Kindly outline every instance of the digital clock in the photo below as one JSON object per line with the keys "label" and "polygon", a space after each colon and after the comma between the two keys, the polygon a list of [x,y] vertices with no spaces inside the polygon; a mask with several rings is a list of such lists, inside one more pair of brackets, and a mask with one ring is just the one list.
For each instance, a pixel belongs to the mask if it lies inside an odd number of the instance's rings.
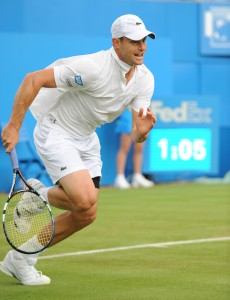
{"label": "digital clock", "polygon": [[173,129],[156,129],[151,132],[149,139],[149,150],[151,154],[149,161],[149,169],[152,171],[167,171],[194,170],[210,171],[211,167],[211,142],[212,138],[210,129],[206,128],[175,128]]}
{"label": "digital clock", "polygon": [[151,108],[157,119],[157,121],[146,142],[144,150],[143,173],[150,174],[154,173],[155,177],[174,178],[183,178],[186,176],[192,178],[197,175],[201,175],[214,174],[218,172],[219,126],[219,102],[218,98],[209,96],[194,96],[178,97],[174,96],[160,99],[156,99],[151,102]]}

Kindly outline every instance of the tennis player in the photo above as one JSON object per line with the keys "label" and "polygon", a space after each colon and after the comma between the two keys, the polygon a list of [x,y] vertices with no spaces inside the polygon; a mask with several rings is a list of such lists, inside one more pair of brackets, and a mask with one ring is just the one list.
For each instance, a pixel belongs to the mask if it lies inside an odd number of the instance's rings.
{"label": "tennis player", "polygon": [[[26,113],[29,107],[37,122],[34,132],[34,139],[37,151],[54,183],[53,187],[47,188],[38,180],[30,179],[30,183],[51,205],[67,211],[55,218],[55,233],[51,246],[60,242],[95,221],[102,166],[100,154],[100,144],[95,129],[103,124],[111,122],[116,118],[129,106],[132,111],[132,138],[134,142],[139,143],[145,141],[156,120],[154,115],[149,108],[154,89],[154,78],[152,74],[143,63],[146,50],[146,37],[155,38],[155,34],[147,30],[142,20],[134,15],[123,15],[115,20],[111,27],[113,45],[110,49],[92,54],[72,57],[58,60],[46,68],[29,74],[25,77],[16,94],[12,112],[9,122],[2,131],[2,140],[8,154],[18,142],[20,128]],[[35,269],[37,255],[27,255],[11,250],[6,256],[1,266],[1,271],[16,278],[24,285],[41,285],[50,283],[51,279]],[[33,239],[33,243],[39,243],[39,241]]]}

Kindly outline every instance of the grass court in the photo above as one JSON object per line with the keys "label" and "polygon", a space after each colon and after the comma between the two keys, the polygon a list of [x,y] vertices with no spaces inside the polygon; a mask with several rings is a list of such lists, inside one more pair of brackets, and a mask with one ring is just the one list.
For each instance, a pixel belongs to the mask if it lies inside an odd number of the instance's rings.
{"label": "grass court", "polygon": [[[0,300],[50,299],[61,300],[68,299],[95,300],[230,300],[230,185],[208,185],[185,183],[183,184],[161,184],[149,189],[132,189],[123,191],[110,188],[102,188],[100,193],[97,220],[93,224],[56,246],[49,248],[41,255],[36,268],[51,278],[51,285],[34,287],[23,286],[15,279],[0,273]],[[6,241],[1,226],[0,231],[0,262],[5,255],[10,248]],[[7,195],[0,194],[0,205],[1,211]],[[54,209],[54,214],[60,214],[58,210]]]}

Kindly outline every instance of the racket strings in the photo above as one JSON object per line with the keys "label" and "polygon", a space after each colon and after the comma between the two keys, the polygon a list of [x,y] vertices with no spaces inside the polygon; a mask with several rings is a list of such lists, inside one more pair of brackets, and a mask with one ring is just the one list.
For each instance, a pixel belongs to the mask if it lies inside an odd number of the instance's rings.
{"label": "racket strings", "polygon": [[[26,250],[27,253],[33,253],[38,251],[45,247],[51,240],[53,235],[53,230],[52,215],[49,209],[44,200],[34,193],[29,191],[22,191],[13,195],[8,204],[7,209],[5,215],[5,231],[8,237],[13,246],[19,249],[24,249],[27,243]],[[33,236],[37,236],[36,241],[38,242],[34,242]]]}
{"label": "racket strings", "polygon": [[32,217],[38,213],[41,213],[43,210],[45,206],[45,204],[43,200],[35,194],[30,192],[24,192],[23,194],[19,194],[18,201],[18,203],[15,209],[16,209],[16,213],[18,216],[19,217]]}

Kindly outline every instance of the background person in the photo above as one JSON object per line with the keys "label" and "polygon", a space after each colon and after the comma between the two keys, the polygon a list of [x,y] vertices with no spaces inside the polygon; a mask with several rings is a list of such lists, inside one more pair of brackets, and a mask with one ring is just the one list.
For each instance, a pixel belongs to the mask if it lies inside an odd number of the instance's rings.
{"label": "background person", "polygon": [[[132,129],[132,114],[130,110],[126,109],[116,122],[116,126],[115,131],[119,136],[119,147],[116,158],[116,166],[117,174],[115,180],[114,187],[122,189],[127,189],[131,187],[131,186],[136,187],[142,187],[146,188],[154,186],[154,182],[145,178],[142,173],[142,165],[143,157],[144,143],[133,143],[131,135]],[[133,146],[133,154],[132,158],[133,166],[133,173],[131,177],[131,185],[125,176],[125,170],[127,162],[128,155],[130,151],[132,144]]]}

